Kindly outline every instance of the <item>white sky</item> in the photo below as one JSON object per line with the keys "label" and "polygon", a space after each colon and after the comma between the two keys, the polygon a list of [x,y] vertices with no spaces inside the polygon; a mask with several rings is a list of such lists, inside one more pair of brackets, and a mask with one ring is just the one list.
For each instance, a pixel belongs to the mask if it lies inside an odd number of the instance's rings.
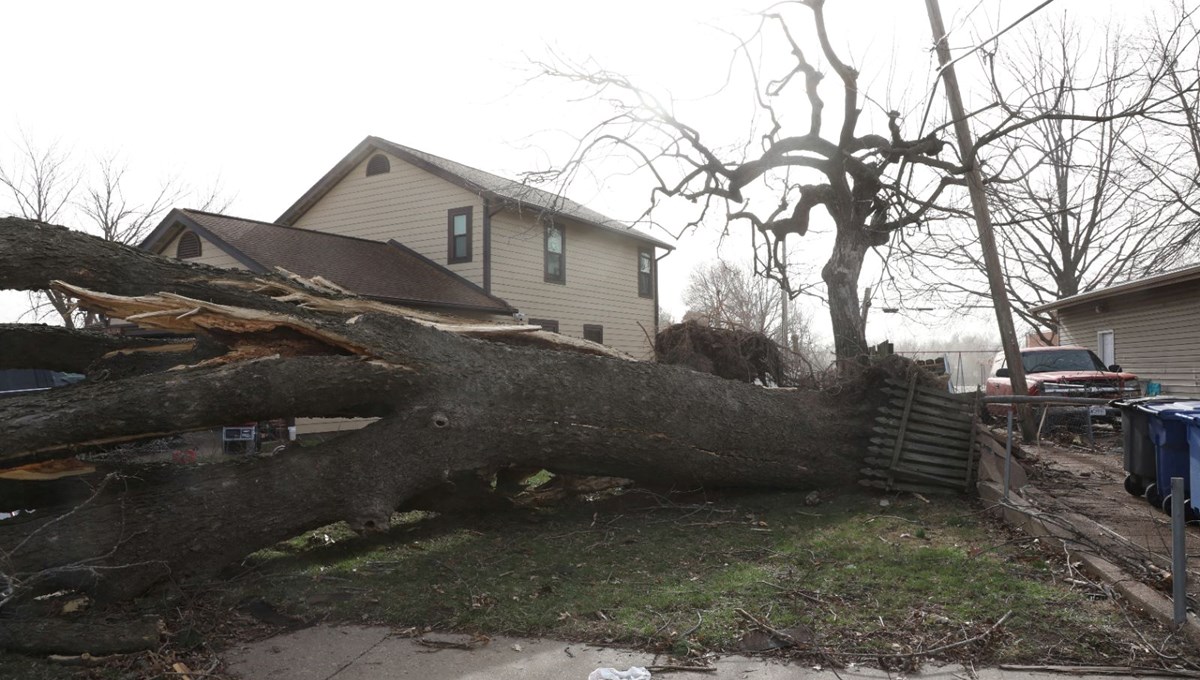
{"label": "white sky", "polygon": [[[132,194],[151,192],[160,178],[173,175],[198,188],[217,182],[236,197],[229,214],[272,221],[363,137],[372,134],[509,177],[566,160],[576,137],[604,112],[593,104],[566,101],[578,93],[544,81],[527,84],[530,57],[544,57],[549,49],[575,60],[588,59],[654,87],[669,90],[715,135],[744,135],[749,104],[700,99],[722,84],[734,43],[723,31],[743,32],[755,26],[745,15],[769,3],[740,0],[609,0],[601,4],[542,0],[414,2],[60,2],[6,2],[3,49],[7,55],[0,112],[0,162],[11,163],[23,132],[41,146],[57,142],[83,164],[98,155],[118,153],[129,162]],[[930,32],[922,0],[828,0],[832,41],[863,71],[862,88],[891,106],[912,107],[930,80]],[[958,49],[1034,7],[1035,0],[943,0],[943,13]],[[568,189],[568,195],[618,219],[634,218],[647,206],[648,180],[600,174]],[[684,312],[680,296],[690,270],[719,252],[715,231],[685,236],[659,272],[663,306],[678,317]],[[1156,12],[1170,13],[1167,0],[1133,3],[1104,0],[1059,0],[1045,11],[1099,21],[1113,13],[1128,25]],[[925,328],[920,317],[872,314],[868,341],[958,330],[992,331],[994,322],[982,317],[949,327]],[[720,252],[736,259],[748,253],[748,234],[734,234]],[[795,257],[824,261],[818,238],[792,246]],[[0,297],[0,320],[11,320],[20,312],[24,296]],[[828,335],[827,313],[813,302],[804,302],[820,335]],[[0,214],[12,211],[6,195],[0,198]]]}

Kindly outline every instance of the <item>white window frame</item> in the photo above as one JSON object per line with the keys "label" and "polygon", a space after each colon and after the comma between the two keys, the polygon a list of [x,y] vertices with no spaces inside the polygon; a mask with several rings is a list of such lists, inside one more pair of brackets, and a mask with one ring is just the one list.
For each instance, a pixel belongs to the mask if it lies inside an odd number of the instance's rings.
{"label": "white window frame", "polygon": [[[1097,354],[1106,367],[1116,364],[1115,335],[1114,331],[1110,329],[1097,331]],[[1103,339],[1106,335],[1109,337],[1110,343],[1111,356],[1108,357],[1104,356],[1104,343]]]}

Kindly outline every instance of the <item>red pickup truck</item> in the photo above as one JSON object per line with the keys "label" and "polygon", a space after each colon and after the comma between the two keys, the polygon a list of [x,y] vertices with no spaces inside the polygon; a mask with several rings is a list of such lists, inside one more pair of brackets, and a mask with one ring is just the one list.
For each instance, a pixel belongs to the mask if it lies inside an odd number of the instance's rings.
{"label": "red pickup truck", "polygon": [[[1032,396],[1066,396],[1113,399],[1134,397],[1141,395],[1141,386],[1136,375],[1123,371],[1119,365],[1105,366],[1098,356],[1086,348],[1077,346],[1029,347],[1020,351],[1026,375],[1028,394]],[[1013,392],[1003,351],[995,357],[991,374],[986,383],[986,396],[1011,395]],[[1103,406],[1093,406],[1090,413],[1094,417],[1119,417],[1119,411]],[[1006,414],[1010,406],[1002,404],[988,404],[988,411],[999,416]]]}

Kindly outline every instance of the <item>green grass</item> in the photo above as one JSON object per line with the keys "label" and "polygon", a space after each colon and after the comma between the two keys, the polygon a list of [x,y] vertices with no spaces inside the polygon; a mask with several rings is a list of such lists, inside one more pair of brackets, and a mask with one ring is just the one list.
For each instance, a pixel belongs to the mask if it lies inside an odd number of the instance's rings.
{"label": "green grass", "polygon": [[1128,628],[1116,606],[1054,584],[1043,553],[1015,543],[980,516],[978,507],[963,498],[936,499],[932,504],[901,497],[882,509],[877,495],[849,493],[814,507],[805,507],[802,494],[779,493],[732,496],[709,503],[693,500],[672,502],[642,492],[548,511],[525,510],[474,517],[444,518],[415,513],[396,517],[388,533],[361,539],[339,525],[310,533],[256,554],[251,560],[261,577],[241,587],[309,620],[367,621],[491,634],[540,635],[637,645],[682,652],[691,649],[733,651],[746,625],[735,609],[741,608],[776,628],[803,625],[814,632],[816,645],[846,651],[929,648],[979,633],[1011,609],[1014,613],[1001,635],[968,651],[981,660],[1098,660],[1128,648]]}

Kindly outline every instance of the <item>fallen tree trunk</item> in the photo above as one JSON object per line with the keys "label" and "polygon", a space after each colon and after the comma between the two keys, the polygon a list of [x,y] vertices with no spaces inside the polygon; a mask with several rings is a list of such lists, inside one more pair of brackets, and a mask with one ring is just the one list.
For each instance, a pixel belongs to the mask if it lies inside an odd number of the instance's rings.
{"label": "fallen tree trunk", "polygon": [[[561,473],[613,476],[681,485],[837,488],[855,483],[874,395],[865,382],[832,393],[769,390],[676,367],[482,341],[449,326],[352,299],[324,298],[313,312],[313,294],[297,291],[291,281],[257,274],[257,303],[242,279],[237,308],[217,294],[227,276],[109,247],[99,259],[61,244],[79,242],[79,235],[40,224],[36,230],[0,229],[0,254],[9,238],[63,238],[47,250],[75,260],[74,268],[42,258],[48,270],[78,272],[74,286],[11,273],[0,255],[0,285],[54,286],[79,298],[81,306],[168,329],[217,337],[231,353],[201,365],[0,401],[0,466],[71,454],[75,447],[276,417],[336,415],[383,416],[377,423],[317,446],[223,464],[144,467],[111,474],[95,495],[79,506],[0,521],[0,571],[15,592],[71,587],[109,597],[131,597],[163,578],[210,574],[262,547],[340,519],[361,530],[383,529],[395,507],[467,471],[532,465]],[[87,290],[78,285],[112,286],[110,277],[92,274],[103,266],[122,266],[121,297]],[[283,300],[308,300],[304,307]]]}

